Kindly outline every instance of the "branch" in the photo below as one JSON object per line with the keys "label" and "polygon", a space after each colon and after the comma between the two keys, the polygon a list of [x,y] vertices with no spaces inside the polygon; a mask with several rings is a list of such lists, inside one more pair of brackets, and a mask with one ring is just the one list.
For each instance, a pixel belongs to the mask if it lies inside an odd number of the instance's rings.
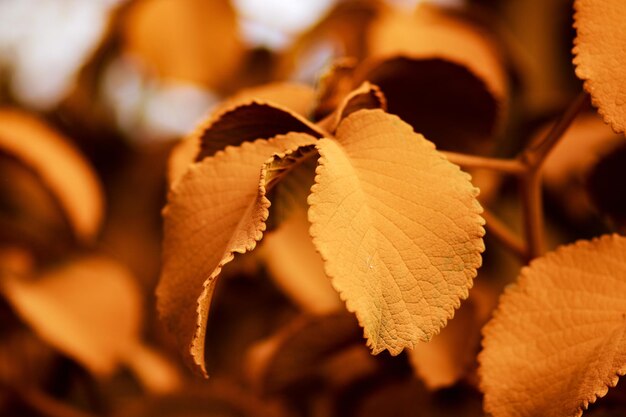
{"label": "branch", "polygon": [[523,175],[526,171],[524,164],[517,160],[494,158],[477,156],[465,154],[446,151],[440,151],[440,153],[444,154],[449,161],[464,168],[478,168],[489,169],[512,175]]}
{"label": "branch", "polygon": [[535,140],[522,152],[519,159],[531,170],[540,170],[543,163],[551,151],[562,138],[565,133],[580,111],[589,106],[589,97],[587,93],[583,91],[576,98],[568,107],[564,113],[557,121],[546,135]]}

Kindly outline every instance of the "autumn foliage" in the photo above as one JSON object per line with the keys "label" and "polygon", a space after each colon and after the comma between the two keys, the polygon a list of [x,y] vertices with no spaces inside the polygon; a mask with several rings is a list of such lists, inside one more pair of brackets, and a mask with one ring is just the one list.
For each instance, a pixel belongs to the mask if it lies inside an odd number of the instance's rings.
{"label": "autumn foliage", "polygon": [[[464,1],[452,6],[433,1],[418,5],[378,0],[340,0],[317,3],[318,15],[284,4],[274,12],[270,3],[221,0],[139,0],[81,3],[84,25],[57,0],[39,8],[15,0],[0,4],[0,364],[0,414],[32,416],[384,416],[606,416],[626,413],[626,394],[618,381],[626,372],[626,29],[626,3],[620,0]],[[28,35],[19,29],[31,14],[46,23]],[[40,43],[57,35],[47,58],[37,54]],[[77,43],[70,54],[56,56],[70,40]]]}

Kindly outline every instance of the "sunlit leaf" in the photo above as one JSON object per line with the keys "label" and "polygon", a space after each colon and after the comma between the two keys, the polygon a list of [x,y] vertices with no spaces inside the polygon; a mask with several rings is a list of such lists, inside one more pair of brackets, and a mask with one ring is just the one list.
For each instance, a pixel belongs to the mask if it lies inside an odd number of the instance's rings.
{"label": "sunlit leaf", "polygon": [[347,117],[337,129],[336,140],[322,139],[316,143],[320,154],[316,180],[309,201],[309,217],[314,244],[325,261],[326,271],[350,311],[355,312],[374,354],[386,349],[396,355],[406,347],[412,347],[419,341],[427,341],[441,329],[467,294],[481,261],[483,221],[479,214],[482,210],[476,199],[478,192],[471,184],[468,176],[436,152],[433,144],[414,132],[411,127],[396,117],[377,110],[362,110]]}
{"label": "sunlit leaf", "polygon": [[214,290],[216,279],[224,265],[232,260],[235,253],[242,253],[252,250],[263,234],[270,204],[265,195],[265,186],[259,187],[260,168],[273,154],[315,142],[315,138],[306,134],[292,133],[267,140],[261,139],[254,142],[244,142],[238,147],[230,147],[191,166],[171,191],[164,211],[165,227],[162,276],[157,292],[159,309],[168,326],[176,336],[183,350],[191,355],[193,362],[204,372],[204,348],[206,327],[211,297]]}
{"label": "sunlit leaf", "polygon": [[608,391],[626,371],[626,342],[624,336],[626,309],[626,238],[617,235],[607,236],[564,246],[532,262],[529,267],[524,268],[516,284],[506,290],[492,319],[484,330],[483,350],[479,357],[482,390],[485,394],[485,409],[495,417],[508,416],[580,416],[585,409]]}
{"label": "sunlit leaf", "polygon": [[174,148],[168,163],[168,178],[171,185],[184,174],[188,167],[198,156],[201,151],[201,142],[203,156],[209,156],[229,145],[235,146],[245,141],[251,141],[261,138],[265,139],[292,131],[299,131],[319,136],[323,134],[318,128],[301,115],[307,115],[313,108],[315,101],[315,93],[312,88],[302,84],[290,83],[273,83],[240,91],[218,106],[213,115],[200,125]]}
{"label": "sunlit leaf", "polygon": [[623,46],[626,42],[626,33],[623,29],[623,19],[626,14],[626,3],[619,0],[576,0],[574,4],[575,12],[574,16],[577,35],[573,52],[575,56],[573,61],[576,68],[576,75],[584,81],[584,88],[592,96],[592,104],[597,107],[599,112],[617,133],[624,132],[626,127],[626,74],[622,69],[626,63],[626,53]]}

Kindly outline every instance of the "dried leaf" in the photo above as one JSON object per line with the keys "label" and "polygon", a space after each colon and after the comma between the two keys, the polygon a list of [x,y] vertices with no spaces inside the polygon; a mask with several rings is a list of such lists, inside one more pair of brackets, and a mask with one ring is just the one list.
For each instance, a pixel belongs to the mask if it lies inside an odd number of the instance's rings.
{"label": "dried leaf", "polygon": [[477,152],[494,133],[499,121],[503,116],[507,98],[507,80],[503,64],[497,48],[488,37],[473,25],[438,11],[434,6],[420,5],[413,14],[400,11],[389,11],[377,19],[369,34],[369,58],[355,73],[355,82],[367,80],[379,86],[387,99],[390,113],[396,114],[443,149],[472,151]]}
{"label": "dried leaf", "polygon": [[330,132],[334,132],[342,119],[359,110],[366,109],[379,109],[386,110],[387,106],[385,97],[378,87],[365,81],[362,85],[347,94],[334,112],[318,124]]}
{"label": "dried leaf", "polygon": [[318,81],[318,103],[315,109],[314,118],[318,120],[322,119],[330,114],[340,105],[341,101],[345,96],[353,87],[353,76],[358,63],[356,59],[351,57],[338,58],[323,72]]}
{"label": "dried leaf", "polygon": [[591,95],[593,105],[597,107],[599,112],[616,133],[624,132],[626,128],[626,77],[622,69],[626,63],[626,53],[623,46],[626,42],[626,33],[623,29],[623,19],[626,14],[626,3],[620,0],[576,0],[574,4],[575,12],[574,17],[577,36],[574,42],[574,58],[573,62],[576,67],[576,75],[584,81],[584,88]]}
{"label": "dried leaf", "polygon": [[232,260],[235,253],[244,253],[253,249],[261,238],[264,230],[270,204],[265,195],[265,184],[259,185],[260,168],[266,160],[276,153],[313,143],[316,139],[303,133],[291,133],[267,140],[261,139],[254,142],[244,142],[238,147],[229,147],[191,166],[171,191],[164,212],[165,227],[162,276],[157,291],[159,309],[169,328],[176,336],[183,350],[191,355],[190,359],[205,373],[204,352],[205,333],[211,297],[214,290],[216,279],[224,265]]}
{"label": "dried leaf", "polygon": [[75,232],[78,237],[85,240],[93,239],[99,228],[103,214],[103,195],[98,178],[87,161],[69,144],[67,139],[34,117],[20,111],[0,108],[0,150],[20,160],[37,174],[58,200]]}
{"label": "dried leaf", "polygon": [[138,341],[141,311],[141,303],[139,293],[129,273],[117,263],[101,257],[88,257],[74,261],[43,274],[36,280],[28,280],[14,276],[6,277],[2,283],[2,292],[19,316],[38,333],[41,338],[54,347],[77,361],[96,374],[103,375],[110,374],[131,350]]}
{"label": "dried leaf", "polygon": [[252,141],[256,139],[268,139],[277,135],[286,134],[290,132],[302,132],[317,137],[323,137],[325,132],[307,119],[285,107],[256,99],[244,104],[238,104],[234,107],[222,111],[197,128],[197,133],[200,138],[200,151],[196,158],[197,161],[212,156],[217,152],[224,149],[228,146],[237,146],[247,141]]}
{"label": "dried leaf", "polygon": [[[268,138],[294,130],[305,132],[311,131],[316,136],[320,135],[319,130],[300,115],[305,115],[312,111],[315,101],[315,91],[305,84],[286,83],[273,83],[243,90],[228,99],[217,108],[206,122],[199,125],[191,135],[180,142],[173,150],[168,163],[168,180],[171,185],[181,177],[200,152],[200,141],[208,142],[204,148],[206,157],[229,145],[237,145],[245,141],[250,141],[260,138]],[[265,103],[254,110],[249,108],[259,102]],[[205,150],[209,145],[211,150]]]}
{"label": "dried leaf", "polygon": [[479,214],[482,210],[476,199],[478,192],[469,181],[469,177],[435,151],[434,146],[396,117],[377,110],[361,110],[346,118],[337,129],[336,140],[322,139],[316,143],[320,156],[315,185],[309,198],[309,217],[314,244],[325,261],[327,273],[350,311],[355,312],[374,354],[386,349],[396,354],[420,341],[427,341],[441,329],[467,294],[481,261],[483,221]]}
{"label": "dried leaf", "polygon": [[619,376],[626,372],[626,345],[624,339],[626,308],[624,293],[626,289],[626,238],[616,235],[599,238],[564,246],[534,261],[522,271],[517,283],[506,290],[492,319],[484,330],[483,350],[479,357],[482,390],[485,394],[485,409],[495,417],[506,416],[580,416],[589,405],[607,393],[609,387],[615,386]]}
{"label": "dried leaf", "polygon": [[235,12],[227,0],[181,0],[173,2],[166,0],[146,0],[133,3],[123,23],[124,46],[127,52],[137,56],[153,71],[161,77],[191,82],[214,88],[220,87],[228,77],[231,77],[243,58],[244,49],[238,34]]}

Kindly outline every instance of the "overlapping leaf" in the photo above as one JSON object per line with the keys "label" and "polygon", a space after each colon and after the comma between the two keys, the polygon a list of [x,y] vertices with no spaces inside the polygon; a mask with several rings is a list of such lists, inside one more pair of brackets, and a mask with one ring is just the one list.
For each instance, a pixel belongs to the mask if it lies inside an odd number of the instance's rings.
{"label": "overlapping leaf", "polygon": [[573,52],[575,56],[573,61],[576,67],[576,75],[583,80],[585,90],[590,93],[594,106],[598,107],[598,111],[617,133],[624,132],[626,128],[626,73],[622,70],[626,63],[626,52],[623,46],[626,42],[626,30],[624,30],[623,20],[626,13],[626,3],[620,0],[576,0],[574,4],[575,12],[574,16],[577,35]]}
{"label": "overlapping leaf", "polygon": [[523,269],[518,282],[506,291],[492,320],[484,330],[483,350],[479,357],[482,390],[485,394],[485,409],[495,417],[512,416],[580,416],[589,405],[607,393],[609,387],[615,386],[620,376],[626,373],[626,238],[617,235],[606,236],[590,241],[581,241],[561,248],[532,262],[529,267]]}
{"label": "overlapping leaf", "polygon": [[168,177],[170,184],[176,182],[184,173],[192,162],[214,154],[229,145],[236,146],[246,141],[252,141],[259,138],[267,138],[293,131],[301,131],[318,137],[323,135],[323,131],[301,115],[310,112],[314,104],[315,95],[313,90],[305,85],[289,83],[274,83],[241,91],[221,104],[206,121],[198,126],[192,134],[177,145],[173,151],[168,164]]}
{"label": "overlapping leaf", "polygon": [[314,244],[324,259],[327,273],[350,311],[355,312],[371,348],[376,353],[386,349],[395,355],[419,341],[427,341],[442,328],[467,294],[481,261],[483,221],[479,214],[482,210],[476,199],[478,192],[469,181],[469,177],[437,153],[433,145],[396,117],[377,110],[361,110],[346,118],[338,128],[335,139],[322,139],[316,143],[320,156],[315,185],[309,198],[309,217]]}
{"label": "overlapping leaf", "polygon": [[190,353],[194,362],[204,371],[204,342],[210,302],[216,279],[224,265],[232,260],[235,254],[252,250],[261,238],[266,225],[270,203],[265,196],[265,187],[259,187],[259,172],[264,162],[274,154],[313,143],[315,137],[302,133],[290,133],[267,140],[262,138],[254,142],[245,142],[238,147],[230,147],[191,166],[170,192],[167,206],[164,211],[165,231],[162,277],[157,292],[160,311],[185,351],[191,345]]}

